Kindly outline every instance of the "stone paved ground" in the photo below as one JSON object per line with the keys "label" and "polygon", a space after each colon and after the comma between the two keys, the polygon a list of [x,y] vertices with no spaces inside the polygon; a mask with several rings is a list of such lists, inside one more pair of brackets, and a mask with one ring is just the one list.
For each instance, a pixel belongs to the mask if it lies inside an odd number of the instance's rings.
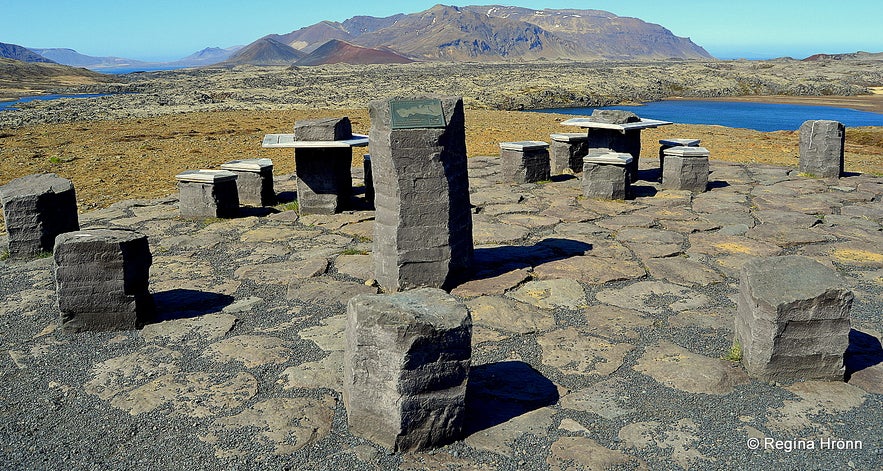
{"label": "stone paved ground", "polygon": [[[544,183],[513,186],[499,182],[496,157],[469,160],[478,274],[452,291],[469,305],[475,324],[469,395],[469,436],[434,452],[394,455],[348,433],[340,392],[345,302],[355,294],[370,292],[372,211],[351,211],[333,216],[297,218],[293,211],[252,213],[234,220],[187,221],[179,218],[174,197],[156,201],[128,201],[80,216],[82,227],[131,227],[148,234],[152,249],[151,289],[165,321],[131,332],[67,334],[57,329],[50,258],[15,265],[0,261],[0,459],[6,469],[673,469],[878,469],[883,459],[883,225],[883,178],[855,175],[832,181],[803,178],[788,169],[712,162],[711,191],[701,194],[657,190],[656,169],[643,169],[634,200],[609,202],[584,199],[577,178],[563,176]],[[740,365],[724,360],[732,341],[738,268],[750,258],[803,253],[843,274],[856,295],[849,358],[849,383],[805,382],[773,385],[749,379]],[[861,450],[818,449],[830,439],[861,441]],[[781,440],[779,449],[751,450],[749,438]],[[276,189],[291,200],[294,181],[280,177]],[[790,439],[814,444],[815,450],[791,450]]]}

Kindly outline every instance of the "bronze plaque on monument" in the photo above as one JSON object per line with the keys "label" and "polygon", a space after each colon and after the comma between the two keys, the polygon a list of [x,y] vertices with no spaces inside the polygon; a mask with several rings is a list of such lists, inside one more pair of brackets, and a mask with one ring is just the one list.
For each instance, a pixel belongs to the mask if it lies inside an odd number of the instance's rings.
{"label": "bronze plaque on monument", "polygon": [[394,100],[390,101],[391,124],[391,129],[443,128],[446,126],[446,123],[442,108],[441,101],[437,99],[414,99],[412,100]]}

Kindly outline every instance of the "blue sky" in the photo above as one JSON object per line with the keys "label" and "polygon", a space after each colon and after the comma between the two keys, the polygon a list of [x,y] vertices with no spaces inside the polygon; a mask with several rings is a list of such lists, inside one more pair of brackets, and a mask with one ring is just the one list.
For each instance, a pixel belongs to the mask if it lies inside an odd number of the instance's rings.
{"label": "blue sky", "polygon": [[[326,2],[314,0],[224,0],[206,1],[184,0],[153,0],[133,2],[117,0],[0,0],[0,10],[4,17],[0,31],[0,41],[31,47],[67,47],[92,56],[116,56],[144,60],[175,60],[207,47],[225,47],[247,44],[269,33],[283,34],[323,20],[341,21],[355,15],[388,16],[397,13],[412,13],[430,8],[439,1],[401,0],[337,0]],[[572,0],[550,1],[513,0],[504,4],[535,8],[569,8],[606,10],[621,16],[628,16],[663,25],[677,35],[690,38],[718,58],[765,58],[787,56],[801,58],[814,53],[833,53],[858,51],[883,52],[883,0],[729,0],[725,1],[663,0]],[[471,1],[459,5],[505,3],[489,1]]]}

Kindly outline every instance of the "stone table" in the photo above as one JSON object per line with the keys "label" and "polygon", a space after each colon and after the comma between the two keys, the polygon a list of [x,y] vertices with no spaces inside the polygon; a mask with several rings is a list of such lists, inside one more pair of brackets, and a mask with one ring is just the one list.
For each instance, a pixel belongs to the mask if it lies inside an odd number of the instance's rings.
{"label": "stone table", "polygon": [[[351,166],[351,148],[356,147],[364,147],[368,145],[368,136],[355,134],[350,139],[332,140],[295,140],[295,134],[268,134],[263,138],[262,148],[295,148],[296,171],[298,178],[298,205],[300,214],[333,214],[339,212],[342,202],[352,195]],[[308,152],[298,152],[299,148]]]}
{"label": "stone table", "polygon": [[616,123],[607,122],[597,117],[579,117],[564,121],[560,124],[567,126],[575,126],[587,129],[588,139],[587,143],[588,149],[609,149],[615,152],[623,152],[631,154],[633,159],[629,167],[629,173],[630,181],[636,181],[641,145],[640,133],[642,129],[654,128],[672,123],[667,121],[639,118],[634,122]]}

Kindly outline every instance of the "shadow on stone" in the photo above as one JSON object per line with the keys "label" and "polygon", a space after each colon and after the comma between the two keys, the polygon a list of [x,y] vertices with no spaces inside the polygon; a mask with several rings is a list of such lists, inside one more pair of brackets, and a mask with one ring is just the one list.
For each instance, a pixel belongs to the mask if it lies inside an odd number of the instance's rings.
{"label": "shadow on stone", "polygon": [[649,169],[639,170],[637,174],[637,180],[640,181],[657,182],[661,180],[661,172],[659,168],[651,168]]}
{"label": "shadow on stone", "polygon": [[709,190],[724,188],[731,186],[728,182],[720,180],[715,180],[717,181],[709,181],[706,188]]}
{"label": "shadow on stone", "polygon": [[494,363],[473,367],[469,375],[466,394],[466,422],[463,429],[467,436],[503,423],[528,412],[557,403],[559,396],[557,388],[551,381],[535,370],[529,364],[519,361],[507,361]]}
{"label": "shadow on stone", "polygon": [[234,297],[222,294],[185,289],[174,289],[153,294],[156,311],[154,318],[150,323],[156,323],[170,320],[190,318],[220,311],[225,307],[233,303]]}
{"label": "shadow on stone", "polygon": [[658,190],[652,186],[646,185],[630,185],[629,190],[629,194],[626,199],[633,199],[639,197],[652,197],[657,194]]}
{"label": "shadow on stone", "polygon": [[862,173],[858,172],[849,172],[845,171],[841,173],[841,178],[848,177],[855,177],[863,175]]}
{"label": "shadow on stone", "polygon": [[280,204],[290,203],[297,200],[297,195],[296,191],[284,191],[277,193],[277,203]]}
{"label": "shadow on stone", "polygon": [[852,375],[857,372],[881,363],[883,363],[883,348],[879,339],[873,336],[857,330],[851,329],[849,333],[849,345],[844,355],[844,360],[845,370],[844,380],[848,382]]}
{"label": "shadow on stone", "polygon": [[245,206],[241,206],[239,216],[240,218],[249,217],[265,217],[271,214],[278,213],[281,211],[272,207],[261,207]]}
{"label": "shadow on stone", "polygon": [[550,177],[550,181],[553,182],[563,182],[578,178],[580,178],[578,176],[570,174],[561,174],[557,175],[554,175]]}
{"label": "shadow on stone", "polygon": [[536,243],[532,246],[504,246],[484,248],[476,248],[474,252],[474,266],[478,268],[464,281],[469,281],[495,277],[516,269],[533,267],[540,264],[582,255],[592,250],[592,244],[570,239],[548,238]]}

